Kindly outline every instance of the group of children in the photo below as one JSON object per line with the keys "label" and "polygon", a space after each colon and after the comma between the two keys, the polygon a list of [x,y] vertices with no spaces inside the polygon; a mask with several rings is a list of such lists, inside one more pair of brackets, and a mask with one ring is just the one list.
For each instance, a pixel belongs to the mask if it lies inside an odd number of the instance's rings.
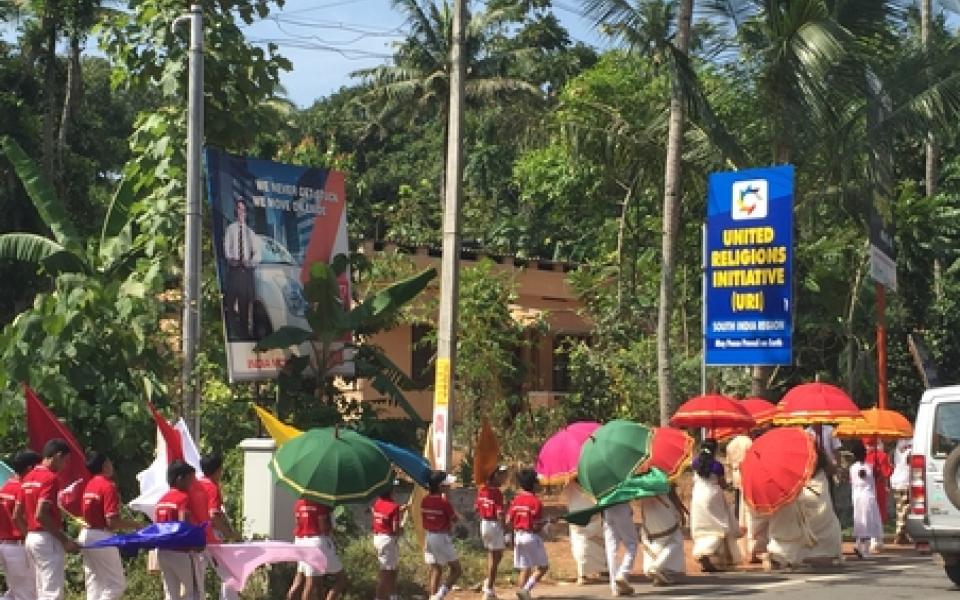
{"label": "group of children", "polygon": [[[543,514],[543,504],[536,495],[538,480],[536,472],[527,468],[516,474],[520,491],[507,508],[501,488],[507,470],[503,467],[498,467],[478,491],[475,506],[477,514],[481,520],[481,537],[488,554],[488,565],[482,591],[485,600],[497,598],[494,588],[497,570],[507,543],[509,529],[512,533],[514,548],[514,567],[520,571],[518,599],[529,600],[533,589],[548,570],[548,560],[541,533],[547,522]],[[447,596],[462,574],[462,568],[453,541],[452,528],[460,518],[445,494],[456,479],[442,471],[432,471],[429,480],[429,493],[421,500],[420,513],[424,533],[424,559],[430,569],[429,578],[430,600],[441,600]],[[372,506],[374,541],[380,567],[375,600],[395,600],[398,562],[398,537],[403,509],[391,498],[391,491],[387,490]],[[333,600],[338,596],[331,594],[325,600]],[[288,595],[288,600],[294,600],[295,595]],[[304,543],[298,535],[296,543]]]}
{"label": "group of children", "polygon": [[[119,552],[116,547],[91,548],[87,546],[111,536],[116,532],[141,528],[145,523],[122,517],[112,461],[102,453],[90,450],[85,457],[85,466],[92,476],[79,491],[79,516],[82,526],[76,540],[69,537],[64,527],[61,491],[57,475],[72,459],[70,446],[63,439],[52,439],[46,443],[41,454],[28,450],[18,451],[6,460],[15,473],[0,488],[0,568],[4,573],[8,589],[4,597],[14,600],[62,600],[65,596],[66,554],[80,552],[82,559],[87,600],[112,600],[121,598],[127,585]],[[166,474],[171,489],[158,500],[155,522],[184,521],[196,524],[207,523],[207,542],[232,541],[240,538],[225,517],[219,485],[223,458],[218,454],[208,454],[200,460],[205,476],[197,478],[193,467],[182,461],[172,461]],[[204,573],[208,562],[200,547],[160,551],[157,555],[167,600],[183,600],[202,597]],[[226,589],[221,593],[224,599],[236,598]]]}

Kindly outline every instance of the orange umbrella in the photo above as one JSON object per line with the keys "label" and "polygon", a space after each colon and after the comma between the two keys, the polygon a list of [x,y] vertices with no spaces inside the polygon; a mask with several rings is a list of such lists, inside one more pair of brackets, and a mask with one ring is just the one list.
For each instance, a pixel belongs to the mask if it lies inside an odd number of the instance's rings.
{"label": "orange umbrella", "polygon": [[878,437],[883,440],[892,440],[913,437],[913,427],[907,418],[895,411],[885,409],[871,408],[860,412],[864,420],[852,421],[840,424],[836,431],[837,437]]}
{"label": "orange umbrella", "polygon": [[779,405],[779,414],[774,417],[773,422],[778,425],[799,425],[825,423],[840,423],[861,418],[859,409],[844,391],[834,385],[819,383],[799,384],[786,393]]}
{"label": "orange umbrella", "polygon": [[719,428],[749,428],[755,425],[753,417],[735,399],[719,394],[711,394],[694,397],[681,405],[670,420],[670,426],[680,428],[697,428],[702,427],[713,430]]}
{"label": "orange umbrella", "polygon": [[695,439],[684,431],[668,427],[658,427],[653,429],[653,435],[651,443],[651,449],[650,466],[660,469],[671,479],[679,475],[693,454]]}
{"label": "orange umbrella", "polygon": [[[778,406],[760,397],[751,397],[740,401],[740,405],[747,410],[754,419],[756,426],[762,426],[770,423],[779,412]],[[720,428],[713,431],[711,437],[719,441],[724,440],[740,433],[744,433],[750,429],[747,428]]]}
{"label": "orange umbrella", "polygon": [[771,514],[796,499],[814,472],[817,458],[813,439],[802,429],[795,427],[770,430],[757,438],[748,450],[741,465],[741,488],[744,500],[753,510],[762,515]]}

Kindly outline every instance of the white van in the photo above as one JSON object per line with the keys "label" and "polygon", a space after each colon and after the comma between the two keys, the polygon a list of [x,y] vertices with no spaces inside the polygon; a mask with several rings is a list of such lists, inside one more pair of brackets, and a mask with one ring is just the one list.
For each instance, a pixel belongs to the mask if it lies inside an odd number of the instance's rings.
{"label": "white van", "polygon": [[910,512],[907,522],[907,529],[914,541],[929,544],[931,550],[942,555],[946,574],[955,584],[960,585],[960,483],[957,478],[960,467],[960,385],[928,389],[923,393],[914,428],[913,451],[910,460]]}

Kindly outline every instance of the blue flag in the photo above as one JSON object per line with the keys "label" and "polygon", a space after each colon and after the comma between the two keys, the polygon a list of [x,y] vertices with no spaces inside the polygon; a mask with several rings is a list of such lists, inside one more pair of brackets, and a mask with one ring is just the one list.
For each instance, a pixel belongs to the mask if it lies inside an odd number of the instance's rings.
{"label": "blue flag", "polygon": [[152,549],[174,549],[197,548],[206,547],[205,525],[193,525],[183,522],[166,522],[156,523],[132,533],[117,535],[83,546],[87,548],[117,547],[125,557],[135,555],[139,550]]}
{"label": "blue flag", "polygon": [[374,440],[386,457],[405,473],[413,479],[416,483],[425,488],[429,487],[429,478],[431,470],[431,466],[425,457],[415,452],[384,441]]}

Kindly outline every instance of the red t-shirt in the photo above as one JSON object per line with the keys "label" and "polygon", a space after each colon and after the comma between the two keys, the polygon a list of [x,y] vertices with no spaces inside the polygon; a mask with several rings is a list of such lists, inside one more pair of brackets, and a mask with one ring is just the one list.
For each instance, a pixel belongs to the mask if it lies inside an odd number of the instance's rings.
{"label": "red t-shirt", "polygon": [[485,485],[478,490],[475,505],[475,509],[480,518],[486,520],[496,520],[503,513],[505,504],[502,491],[498,487]]}
{"label": "red t-shirt", "polygon": [[373,533],[380,534],[394,535],[398,533],[400,528],[400,505],[392,500],[378,498],[374,503],[372,508],[373,518]]}
{"label": "red t-shirt", "polygon": [[[156,506],[154,521],[158,523],[180,521],[180,513],[185,510],[189,511],[190,498],[187,493],[173,487],[161,497]],[[191,512],[189,522],[195,524],[202,522],[195,517]]]}
{"label": "red t-shirt", "polygon": [[[196,478],[195,487],[203,491],[206,496],[206,510],[207,514],[203,515],[203,521],[211,520],[215,514],[224,513],[222,497],[219,485],[206,477]],[[217,543],[221,541],[216,534],[212,525],[206,527],[206,538],[208,543]],[[191,490],[191,494],[198,493],[194,490]],[[190,505],[193,506],[193,500]]]}
{"label": "red t-shirt", "polygon": [[44,531],[43,527],[36,516],[38,506],[42,503],[50,505],[47,509],[52,516],[55,528],[62,529],[63,523],[57,500],[60,489],[57,474],[41,463],[31,470],[22,480],[21,487],[28,531]]}
{"label": "red t-shirt", "polygon": [[532,493],[525,491],[521,491],[514,499],[507,513],[507,519],[513,529],[519,531],[533,531],[538,523],[541,519],[542,511],[542,502]]}
{"label": "red t-shirt", "polygon": [[294,506],[295,523],[294,534],[295,537],[316,537],[322,535],[320,523],[321,518],[329,518],[331,511],[329,507],[310,500],[300,498],[297,500]]}
{"label": "red t-shirt", "polygon": [[452,521],[455,516],[455,512],[451,504],[441,495],[428,495],[422,500],[421,507],[422,522],[425,530],[431,532],[449,532]]}
{"label": "red t-shirt", "polygon": [[119,516],[120,512],[120,500],[116,484],[103,475],[95,475],[85,486],[82,499],[82,517],[89,527],[95,529],[107,529],[107,518]]}
{"label": "red t-shirt", "polygon": [[13,521],[13,515],[16,504],[22,501],[21,483],[19,479],[15,477],[11,477],[0,489],[0,540],[5,541],[24,540],[24,533],[17,528]]}

